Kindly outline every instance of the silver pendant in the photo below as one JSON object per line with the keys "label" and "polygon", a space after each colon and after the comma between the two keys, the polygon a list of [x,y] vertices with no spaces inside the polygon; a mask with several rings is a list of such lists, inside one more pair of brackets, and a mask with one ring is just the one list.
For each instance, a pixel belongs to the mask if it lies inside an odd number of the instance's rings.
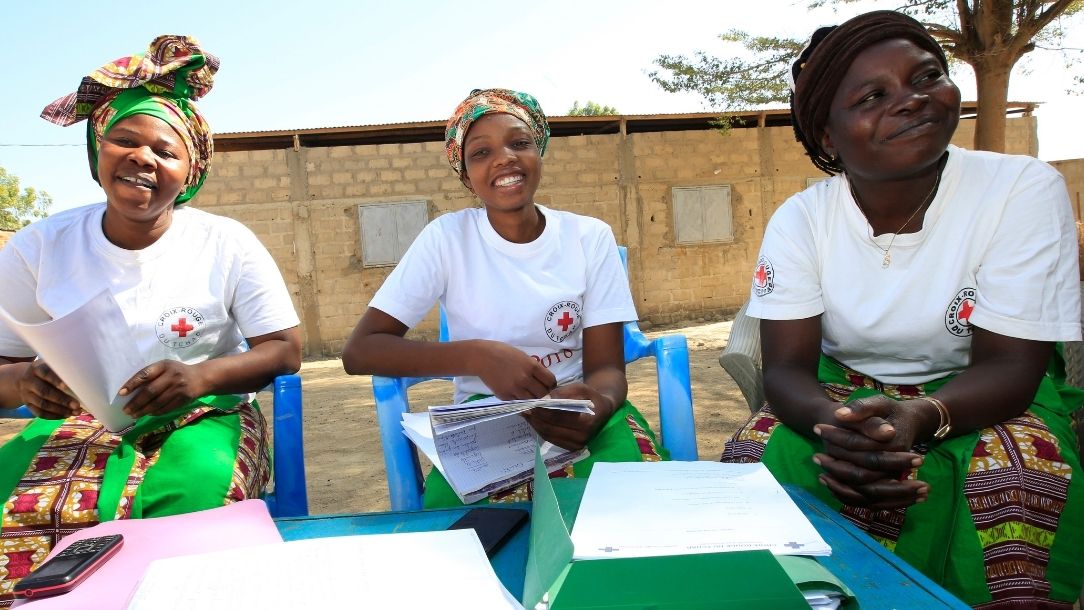
{"label": "silver pendant", "polygon": [[882,268],[886,269],[890,266],[891,262],[891,258],[890,253],[886,251],[884,257],[882,261]]}

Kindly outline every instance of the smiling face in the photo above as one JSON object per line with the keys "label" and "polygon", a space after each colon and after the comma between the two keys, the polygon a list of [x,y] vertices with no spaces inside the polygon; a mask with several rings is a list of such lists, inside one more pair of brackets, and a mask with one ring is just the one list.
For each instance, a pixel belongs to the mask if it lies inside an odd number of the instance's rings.
{"label": "smiling face", "polygon": [[460,175],[464,185],[479,197],[490,212],[511,212],[527,210],[533,215],[533,201],[541,176],[542,160],[534,140],[534,134],[524,122],[512,115],[503,113],[486,114],[472,124],[463,143],[463,155],[465,171]]}
{"label": "smiling face", "polygon": [[171,217],[174,202],[183,189],[189,172],[189,156],[183,140],[166,122],[145,114],[137,114],[117,122],[101,139],[98,156],[98,178],[107,198],[107,210],[105,224],[107,237],[120,245],[116,238],[129,232],[149,231],[156,227],[163,231]]}
{"label": "smiling face", "polygon": [[873,45],[859,54],[848,70],[833,98],[821,143],[827,153],[839,156],[849,175],[873,180],[901,178],[921,172],[938,161],[949,143],[959,121],[960,93],[935,56],[906,39],[893,39]]}

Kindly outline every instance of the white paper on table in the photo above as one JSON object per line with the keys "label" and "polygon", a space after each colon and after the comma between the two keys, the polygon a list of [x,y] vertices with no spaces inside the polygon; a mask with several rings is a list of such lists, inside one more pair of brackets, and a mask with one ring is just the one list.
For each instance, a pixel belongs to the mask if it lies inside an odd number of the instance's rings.
{"label": "white paper on table", "polygon": [[[417,413],[410,412],[402,414],[403,432],[433,464],[446,479],[463,502],[472,503],[493,492],[503,490],[533,477],[535,437],[533,430],[523,418],[516,416],[487,421],[473,428],[444,434],[443,442],[452,439],[454,443],[468,437],[476,448],[448,452],[443,460],[434,441],[429,412]],[[588,457],[591,453],[585,448],[578,451],[569,451],[548,442],[543,442],[538,446],[544,461],[551,472]],[[456,471],[450,476],[449,468]]]}
{"label": "white paper on table", "polygon": [[550,398],[511,400],[501,400],[495,396],[451,405],[430,406],[428,410],[435,433],[439,435],[457,430],[470,425],[503,417],[537,408],[560,410],[589,414],[593,413],[592,401],[584,399],[556,399]]}
{"label": "white paper on table", "polygon": [[10,328],[46,362],[68,386],[87,410],[110,431],[120,431],[135,421],[121,410],[132,396],[117,396],[121,386],[145,365],[137,351],[137,345],[121,310],[111,293],[104,289],[75,310],[61,317],[38,324],[27,324],[14,319],[1,308],[0,316]]}
{"label": "white paper on table", "polygon": [[763,464],[728,464],[716,462],[674,462],[645,463],[599,463],[594,465],[586,487],[571,536],[577,559],[671,555],[766,549],[777,555],[830,555],[831,549]]}
{"label": "white paper on table", "polygon": [[324,610],[364,608],[439,608],[446,609],[509,608],[522,610],[522,605],[510,595],[496,576],[473,529],[335,537],[302,540],[152,561],[128,606],[128,610],[165,610],[258,608],[267,610],[317,608]]}

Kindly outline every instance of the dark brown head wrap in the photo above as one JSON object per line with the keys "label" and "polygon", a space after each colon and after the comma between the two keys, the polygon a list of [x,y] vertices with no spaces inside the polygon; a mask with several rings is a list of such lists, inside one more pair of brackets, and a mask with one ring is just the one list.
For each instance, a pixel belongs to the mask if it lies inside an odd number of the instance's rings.
{"label": "dark brown head wrap", "polygon": [[893,11],[884,10],[870,12],[853,18],[838,26],[823,27],[814,32],[809,44],[790,68],[794,86],[791,97],[792,121],[797,140],[802,143],[815,166],[831,175],[845,171],[838,159],[829,155],[820,146],[832,101],[844,77],[855,59],[862,51],[885,40],[904,39],[933,54],[947,73],[948,63],[944,52],[921,23],[906,15]]}

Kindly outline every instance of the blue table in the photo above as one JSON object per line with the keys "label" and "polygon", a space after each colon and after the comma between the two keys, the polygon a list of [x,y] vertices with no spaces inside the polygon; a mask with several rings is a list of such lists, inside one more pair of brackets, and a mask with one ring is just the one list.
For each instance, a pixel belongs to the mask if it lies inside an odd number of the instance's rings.
{"label": "blue table", "polygon": [[[786,487],[792,498],[833,550],[831,557],[816,558],[853,590],[863,610],[910,608],[936,609],[945,608],[968,610],[968,606],[901,560],[804,490]],[[280,518],[275,521],[284,541],[334,536],[443,530],[464,514],[466,509],[457,508],[407,512],[396,512]],[[518,599],[522,594],[529,539],[529,527],[523,527],[498,552],[491,560],[495,572],[511,593]],[[504,506],[530,509],[530,505],[516,504]]]}

